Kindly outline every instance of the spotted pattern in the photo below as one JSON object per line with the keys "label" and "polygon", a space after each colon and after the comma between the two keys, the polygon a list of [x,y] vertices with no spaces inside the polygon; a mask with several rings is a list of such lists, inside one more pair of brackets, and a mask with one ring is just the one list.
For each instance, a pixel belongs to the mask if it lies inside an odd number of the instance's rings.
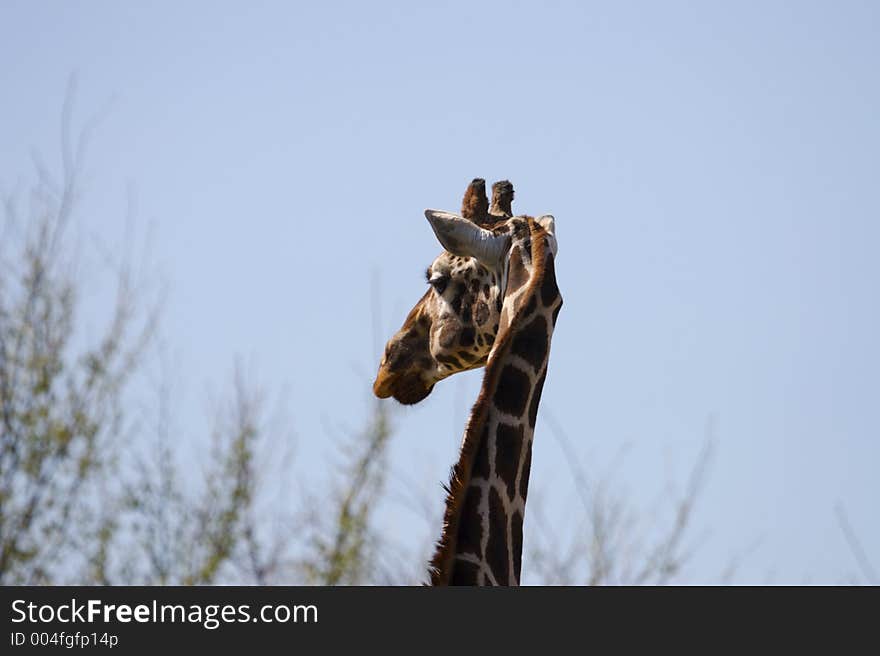
{"label": "spotted pattern", "polygon": [[[444,371],[444,377],[457,371],[484,365],[494,343],[498,322],[497,316],[502,300],[498,282],[500,276],[471,258],[462,258],[443,253],[428,270],[429,277],[439,275],[441,280],[448,278],[451,282],[441,290],[436,290],[432,301],[436,304],[437,338],[434,349],[436,359],[455,368]],[[460,364],[456,367],[450,358],[454,358]]]}
{"label": "spotted pattern", "polygon": [[[382,366],[412,387],[403,398],[418,400],[428,393],[436,382],[454,373],[486,364],[499,335],[506,335],[502,358],[490,367],[497,377],[495,387],[486,396],[488,409],[467,475],[447,583],[466,585],[516,585],[520,580],[523,527],[537,411],[546,375],[550,341],[562,301],[555,281],[555,241],[531,218],[506,216],[482,227],[511,239],[506,261],[494,269],[473,259],[442,252],[425,272],[430,288],[409,314],[401,330],[389,341]],[[480,180],[475,178],[467,210],[476,216],[483,212]],[[414,389],[420,379],[426,390]],[[535,281],[536,271],[541,272],[542,281]]]}
{"label": "spotted pattern", "polygon": [[536,289],[529,284],[533,271],[530,254],[515,261],[513,249],[510,266],[510,279],[519,283],[518,291],[534,288],[534,293],[517,295],[508,289],[501,322],[513,320],[507,313],[518,316],[506,356],[499,364],[498,381],[493,393],[488,417],[481,435],[461,516],[455,560],[450,583],[466,585],[516,585],[520,581],[523,540],[523,525],[532,457],[533,437],[538,408],[546,377],[551,337],[562,302],[557,286],[551,252],[545,260],[544,279]]}

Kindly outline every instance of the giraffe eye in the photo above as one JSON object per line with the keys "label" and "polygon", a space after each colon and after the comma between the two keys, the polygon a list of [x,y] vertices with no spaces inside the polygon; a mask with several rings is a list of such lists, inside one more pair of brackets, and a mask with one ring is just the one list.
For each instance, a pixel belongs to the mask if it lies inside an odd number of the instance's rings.
{"label": "giraffe eye", "polygon": [[428,283],[435,289],[438,294],[442,294],[446,288],[449,280],[449,277],[445,275],[435,273],[428,279]]}

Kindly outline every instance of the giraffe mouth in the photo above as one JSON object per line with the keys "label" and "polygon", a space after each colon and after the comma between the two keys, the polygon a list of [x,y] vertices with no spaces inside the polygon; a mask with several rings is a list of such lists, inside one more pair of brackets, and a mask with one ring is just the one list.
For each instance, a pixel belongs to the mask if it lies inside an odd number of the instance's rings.
{"label": "giraffe mouth", "polygon": [[415,376],[417,380],[414,384],[402,380],[401,382],[406,384],[398,384],[392,395],[399,403],[406,405],[412,405],[421,401],[429,395],[433,389],[433,385],[427,387],[421,382],[421,378],[416,374]]}
{"label": "giraffe mouth", "polygon": [[429,395],[433,389],[433,385],[426,386],[418,372],[408,372],[398,375],[389,374],[381,370],[373,386],[374,394],[380,398],[392,397],[400,403],[406,405],[412,405],[421,401]]}

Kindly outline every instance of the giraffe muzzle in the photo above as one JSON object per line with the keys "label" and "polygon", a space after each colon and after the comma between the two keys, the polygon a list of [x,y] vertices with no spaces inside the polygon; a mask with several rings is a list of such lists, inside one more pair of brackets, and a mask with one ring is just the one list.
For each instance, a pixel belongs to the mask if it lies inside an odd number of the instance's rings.
{"label": "giraffe muzzle", "polygon": [[379,398],[385,398],[392,397],[400,403],[406,405],[411,405],[419,402],[428,396],[433,389],[433,385],[426,385],[418,372],[405,372],[401,374],[393,374],[381,367],[373,386],[374,394]]}
{"label": "giraffe muzzle", "polygon": [[373,389],[374,393],[378,398],[383,399],[390,397],[392,394],[393,376],[392,376],[380,369],[376,379],[373,385]]}

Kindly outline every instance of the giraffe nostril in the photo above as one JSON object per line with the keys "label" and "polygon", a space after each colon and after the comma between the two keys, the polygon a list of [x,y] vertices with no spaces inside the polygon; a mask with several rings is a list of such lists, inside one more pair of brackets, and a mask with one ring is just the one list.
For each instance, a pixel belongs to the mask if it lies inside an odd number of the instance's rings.
{"label": "giraffe nostril", "polygon": [[393,392],[393,378],[380,370],[380,371],[373,385],[373,391],[376,397],[382,399],[390,397]]}

